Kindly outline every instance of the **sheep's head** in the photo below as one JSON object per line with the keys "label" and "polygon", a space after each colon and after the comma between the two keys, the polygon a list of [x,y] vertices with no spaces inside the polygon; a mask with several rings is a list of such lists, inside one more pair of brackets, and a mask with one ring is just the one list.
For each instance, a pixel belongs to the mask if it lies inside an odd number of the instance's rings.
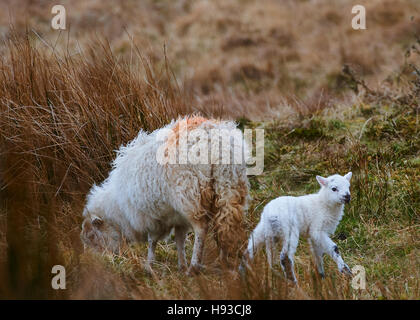
{"label": "sheep's head", "polygon": [[352,176],[352,172],[348,172],[345,176],[338,175],[338,174],[330,176],[326,178],[320,176],[316,176],[316,178],[320,185],[321,185],[322,191],[328,202],[336,203],[341,204],[349,203],[351,198],[350,195],[350,181]]}
{"label": "sheep's head", "polygon": [[97,251],[102,252],[108,250],[116,254],[119,250],[121,239],[121,234],[118,227],[113,224],[108,222],[97,216],[93,215],[89,215],[84,219],[82,226],[81,238],[84,244],[85,249],[87,248],[91,248]]}

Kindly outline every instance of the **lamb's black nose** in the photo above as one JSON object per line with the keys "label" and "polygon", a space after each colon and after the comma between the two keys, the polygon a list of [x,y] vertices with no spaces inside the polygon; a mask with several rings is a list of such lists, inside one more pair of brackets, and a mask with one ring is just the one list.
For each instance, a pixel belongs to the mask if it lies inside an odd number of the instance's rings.
{"label": "lamb's black nose", "polygon": [[346,194],[344,197],[344,199],[345,203],[349,203],[351,199],[351,198],[350,194]]}

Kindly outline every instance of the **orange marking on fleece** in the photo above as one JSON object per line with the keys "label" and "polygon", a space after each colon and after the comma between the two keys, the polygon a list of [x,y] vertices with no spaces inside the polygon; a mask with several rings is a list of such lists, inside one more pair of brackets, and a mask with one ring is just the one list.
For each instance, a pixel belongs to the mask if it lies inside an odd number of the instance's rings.
{"label": "orange marking on fleece", "polygon": [[178,119],[173,128],[172,127],[172,131],[168,137],[166,144],[165,151],[165,156],[171,155],[171,158],[176,156],[178,147],[180,142],[180,136],[183,135],[186,139],[188,136],[188,132],[192,130],[196,129],[202,124],[206,122],[212,123],[216,120],[211,120],[203,117],[197,116],[190,116],[183,119]]}
{"label": "orange marking on fleece", "polygon": [[168,147],[174,146],[178,146],[179,144],[179,138],[181,134],[187,135],[189,130],[190,131],[198,128],[203,122],[212,121],[203,117],[195,116],[192,117],[188,117],[185,119],[181,119],[176,122],[174,127],[173,127],[171,135],[168,137],[167,144]]}

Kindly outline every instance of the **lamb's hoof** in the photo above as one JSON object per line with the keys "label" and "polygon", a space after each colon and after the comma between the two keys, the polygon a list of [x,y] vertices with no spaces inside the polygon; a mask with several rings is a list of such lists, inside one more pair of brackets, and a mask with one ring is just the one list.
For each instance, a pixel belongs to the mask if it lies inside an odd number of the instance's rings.
{"label": "lamb's hoof", "polygon": [[286,283],[289,288],[291,288],[298,287],[298,283],[296,279],[288,278],[286,278]]}
{"label": "lamb's hoof", "polygon": [[237,270],[233,269],[229,270],[222,270],[221,275],[223,275],[227,276],[230,280],[234,280],[235,281],[241,279],[242,276],[241,275]]}
{"label": "lamb's hoof", "polygon": [[198,265],[199,264],[195,265],[191,265],[187,273],[188,276],[198,275],[200,273],[204,270],[204,267],[202,265]]}
{"label": "lamb's hoof", "polygon": [[239,266],[238,271],[241,276],[242,277],[246,276],[247,270],[249,267],[249,265],[245,262],[242,261]]}
{"label": "lamb's hoof", "polygon": [[340,272],[347,276],[352,277],[353,275],[349,267],[345,264]]}

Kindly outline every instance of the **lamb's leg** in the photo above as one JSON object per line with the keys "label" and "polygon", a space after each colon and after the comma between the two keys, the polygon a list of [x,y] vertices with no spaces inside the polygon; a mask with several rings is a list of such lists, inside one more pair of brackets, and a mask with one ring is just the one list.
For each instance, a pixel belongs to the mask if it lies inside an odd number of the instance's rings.
{"label": "lamb's leg", "polygon": [[273,266],[273,249],[274,245],[273,244],[273,240],[271,237],[267,237],[265,242],[266,244],[266,250],[267,260],[270,267],[271,269]]}
{"label": "lamb's leg", "polygon": [[204,243],[207,232],[207,224],[205,223],[193,223],[193,226],[195,237],[192,256],[191,263],[188,273],[192,274],[196,273],[200,271],[202,267],[202,260],[204,248]]}
{"label": "lamb's leg", "polygon": [[297,283],[296,277],[294,271],[294,255],[296,251],[299,239],[299,234],[298,230],[291,229],[288,235],[283,240],[283,246],[282,250],[280,254],[280,262],[286,277],[295,283]]}
{"label": "lamb's leg", "polygon": [[188,230],[188,229],[182,226],[179,226],[175,227],[175,239],[177,247],[178,257],[178,267],[180,271],[184,271],[186,268],[185,246],[185,241]]}
{"label": "lamb's leg", "polygon": [[331,256],[331,257],[336,263],[340,272],[350,276],[353,274],[348,266],[343,260],[339,252],[337,245],[330,239],[328,235],[323,233],[324,234],[321,234],[319,239],[319,243],[322,248],[322,250],[326,253]]}
{"label": "lamb's leg", "polygon": [[324,253],[322,249],[314,240],[310,239],[309,244],[310,242],[310,246],[315,262],[318,272],[322,278],[325,278],[324,266],[323,263],[323,255]]}

